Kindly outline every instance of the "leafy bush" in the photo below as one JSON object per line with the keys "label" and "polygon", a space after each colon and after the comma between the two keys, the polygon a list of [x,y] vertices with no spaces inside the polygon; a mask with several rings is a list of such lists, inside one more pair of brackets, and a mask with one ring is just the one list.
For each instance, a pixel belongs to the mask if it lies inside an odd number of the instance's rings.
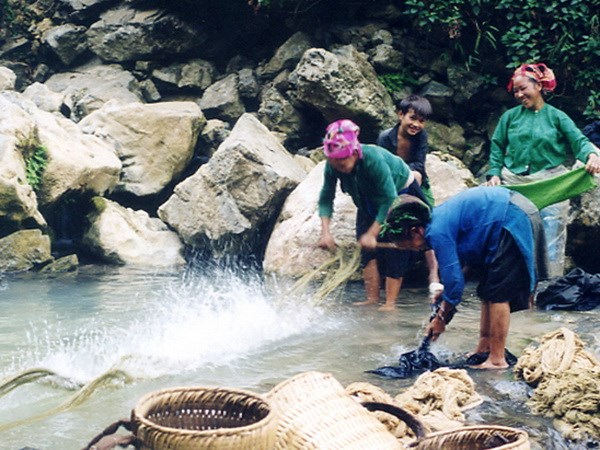
{"label": "leafy bush", "polygon": [[563,90],[580,89],[589,94],[586,115],[598,118],[600,114],[597,107],[597,62],[600,55],[600,20],[597,8],[592,8],[595,0],[405,0],[403,12],[413,19],[416,26],[426,33],[433,33],[441,28],[445,31],[447,39],[452,41],[455,52],[454,56],[463,60],[469,68],[476,68],[485,73],[485,62],[482,56],[488,51],[492,51],[502,58],[507,68],[514,68],[523,63],[539,61],[544,62],[555,71]]}

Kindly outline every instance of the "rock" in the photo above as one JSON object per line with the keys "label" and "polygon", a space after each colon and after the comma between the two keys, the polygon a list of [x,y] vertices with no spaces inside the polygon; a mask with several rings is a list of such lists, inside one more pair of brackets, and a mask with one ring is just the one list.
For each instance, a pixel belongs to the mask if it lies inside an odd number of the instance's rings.
{"label": "rock", "polygon": [[135,211],[129,208],[125,208],[114,202],[100,197],[96,197],[92,199],[96,207],[94,211],[87,216],[91,224],[84,234],[82,243],[87,249],[107,262],[115,264],[123,264],[150,267],[163,267],[178,266],[185,263],[183,255],[184,246],[175,232],[171,231],[162,221],[156,218],[150,218],[145,211]]}
{"label": "rock", "polygon": [[37,266],[45,264],[52,260],[50,249],[50,239],[47,235],[43,235],[39,229],[17,231],[0,240],[0,272],[17,272],[29,270]]}
{"label": "rock", "polygon": [[428,138],[428,143],[431,150],[445,153],[449,153],[461,159],[466,149],[466,141],[463,128],[459,124],[454,123],[449,126],[438,122],[431,121],[427,124]]}
{"label": "rock", "polygon": [[30,138],[35,135],[35,123],[25,111],[11,101],[11,97],[19,95],[15,93],[10,94],[0,94],[0,236],[4,236],[12,230],[16,230],[25,225],[38,228],[46,227],[46,221],[39,211],[37,198],[33,189],[27,180],[26,169],[26,159],[27,155],[23,155],[23,150]]}
{"label": "rock", "polygon": [[[323,161],[313,168],[308,175],[287,198],[277,220],[266,249],[263,264],[264,273],[270,273],[297,278],[316,269],[332,257],[332,253],[316,247],[321,231],[321,222],[319,217],[317,204],[322,181],[325,162]],[[356,208],[350,196],[342,193],[338,185],[334,205],[334,214],[332,218],[331,230],[338,246],[345,247],[356,246],[355,225]]]}
{"label": "rock", "polygon": [[176,55],[181,55],[200,45],[206,41],[208,35],[199,27],[194,27],[180,19],[175,15],[159,9],[141,10],[125,7],[110,10],[101,15],[100,20],[92,25],[86,33],[90,49],[105,62],[119,62],[134,61],[142,59],[151,59],[172,58]]}
{"label": "rock", "polygon": [[443,84],[436,81],[429,81],[423,88],[420,93],[420,94],[428,99],[432,106],[432,118],[436,120],[444,121],[453,116],[453,106],[451,101],[455,93],[453,89]]}
{"label": "rock", "polygon": [[273,135],[251,114],[245,113],[237,122],[231,133],[208,162],[200,167],[197,172],[176,186],[173,194],[158,210],[159,217],[177,231],[187,245],[212,249],[214,254],[223,255],[255,254],[262,255],[267,237],[285,199],[304,177],[305,173]]}
{"label": "rock", "polygon": [[63,111],[67,113],[66,116],[70,116],[70,111],[64,102],[65,100],[65,95],[50,90],[46,85],[37,82],[28,86],[23,93],[24,97],[30,100],[41,110],[55,114],[62,114]]}
{"label": "rock", "polygon": [[199,139],[199,153],[205,156],[211,157],[222,143],[224,142],[231,132],[231,128],[228,123],[217,119],[210,119],[202,129]]}
{"label": "rock", "polygon": [[238,73],[238,81],[237,86],[240,97],[245,98],[243,99],[253,100],[257,98],[260,91],[260,87],[257,79],[255,74],[253,70],[249,68],[242,68]]}
{"label": "rock", "polygon": [[269,130],[284,134],[284,144],[287,148],[296,147],[301,141],[306,133],[307,123],[302,113],[295,108],[275,87],[268,87],[263,93],[261,97],[261,101],[257,116],[262,123],[266,125]]}
{"label": "rock", "polygon": [[436,205],[440,205],[451,197],[468,188],[476,186],[478,184],[473,175],[460,160],[450,155],[437,152],[433,152],[428,154],[426,161],[426,169],[430,182],[432,191]]}
{"label": "rock", "polygon": [[175,63],[168,66],[155,69],[152,72],[152,78],[160,87],[164,92],[175,92],[179,90],[189,91],[201,93],[212,84],[217,72],[217,70],[213,63],[200,59],[192,59],[183,63]]}
{"label": "rock", "polygon": [[0,66],[0,91],[9,90],[14,90],[17,77],[13,71],[6,67]]}
{"label": "rock", "polygon": [[375,69],[382,72],[400,72],[403,68],[403,57],[401,53],[392,46],[388,44],[379,44],[369,52],[369,60]]}
{"label": "rock", "polygon": [[65,103],[71,111],[71,119],[78,121],[90,113],[102,107],[103,104],[113,99],[119,100],[123,103],[142,102],[143,96],[139,84],[132,74],[116,65],[102,65],[91,63],[72,72],[64,72],[53,75],[44,84],[52,91],[63,94],[65,98]]}
{"label": "rock", "polygon": [[42,37],[42,41],[60,60],[65,66],[69,66],[79,58],[83,54],[87,51],[88,47],[85,37],[86,28],[82,26],[76,26],[72,24],[66,24],[52,28],[44,33]]}
{"label": "rock", "polygon": [[49,274],[64,273],[73,272],[77,270],[79,266],[79,260],[76,254],[72,254],[57,259],[49,263],[43,267],[40,271],[42,273]]}
{"label": "rock", "polygon": [[291,36],[278,48],[273,56],[266,65],[261,68],[258,74],[261,79],[270,79],[278,73],[285,69],[292,70],[300,60],[305,51],[312,47],[311,38],[306,34],[302,32],[296,32]]}
{"label": "rock", "polygon": [[206,121],[199,107],[193,102],[164,102],[153,104],[130,103],[126,105],[112,100],[98,110],[84,118],[78,125],[83,132],[95,136],[112,145],[115,153],[124,164],[114,192],[126,192],[139,197],[156,194],[181,175],[192,158],[199,133]]}
{"label": "rock", "polygon": [[318,47],[307,50],[289,78],[291,87],[289,95],[303,104],[320,112],[328,123],[343,118],[354,120],[361,128],[361,138],[364,142],[375,141],[380,130],[392,126],[396,121],[395,109],[391,97],[378,79],[373,67],[368,63],[365,55],[360,53],[352,46],[344,46],[332,53]]}
{"label": "rock", "polygon": [[245,112],[245,108],[240,98],[237,85],[238,81],[238,74],[230,74],[207,88],[202,97],[198,103],[206,117],[210,119],[217,118],[228,122],[233,123]]}
{"label": "rock", "polygon": [[24,136],[36,136],[32,145],[44,147],[46,165],[40,176],[40,183],[37,189],[37,200],[41,206],[50,207],[61,199],[64,194],[69,193],[82,192],[101,194],[112,191],[118,183],[121,163],[115,154],[111,145],[94,136],[84,134],[76,124],[66,118],[40,110],[35,104],[18,93],[11,97],[11,102],[23,111],[37,132]]}

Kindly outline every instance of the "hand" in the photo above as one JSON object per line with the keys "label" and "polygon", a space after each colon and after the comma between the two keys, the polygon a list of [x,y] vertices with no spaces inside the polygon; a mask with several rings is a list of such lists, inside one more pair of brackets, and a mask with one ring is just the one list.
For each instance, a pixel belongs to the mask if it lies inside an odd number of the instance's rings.
{"label": "hand", "polygon": [[373,234],[367,232],[360,237],[358,242],[363,249],[370,250],[375,250],[377,246],[377,241],[376,237],[372,235]]}
{"label": "hand", "polygon": [[336,248],[336,244],[331,234],[327,233],[328,234],[322,234],[317,244],[318,247],[327,250],[334,251]]}
{"label": "hand", "polygon": [[422,175],[420,172],[416,171],[412,171],[413,174],[415,179],[419,185],[420,187],[422,184]]}
{"label": "hand", "polygon": [[439,337],[445,330],[445,324],[443,320],[436,316],[429,323],[425,331],[427,335],[431,335],[431,340],[436,341]]}
{"label": "hand", "polygon": [[501,184],[501,180],[499,176],[494,175],[484,184],[487,186],[498,186]]}
{"label": "hand", "polygon": [[600,173],[600,158],[597,154],[593,153],[592,152],[589,156],[585,167],[587,171],[591,174],[596,174]]}

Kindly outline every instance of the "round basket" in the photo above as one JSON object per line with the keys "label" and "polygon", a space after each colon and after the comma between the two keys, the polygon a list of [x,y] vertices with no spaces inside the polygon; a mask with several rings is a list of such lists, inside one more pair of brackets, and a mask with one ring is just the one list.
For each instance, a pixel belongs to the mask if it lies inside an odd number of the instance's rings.
{"label": "round basket", "polygon": [[317,449],[362,450],[367,449],[390,450],[403,448],[400,443],[375,416],[348,395],[342,385],[329,374],[314,372],[306,372],[291,378],[274,387],[267,396],[278,416],[275,448],[281,450],[294,449],[313,450]]}
{"label": "round basket", "polygon": [[502,426],[469,426],[454,430],[432,433],[410,445],[410,449],[423,450],[436,450],[440,449],[447,450],[529,450],[530,447],[528,435],[525,431],[513,428]]}
{"label": "round basket", "polygon": [[276,421],[272,409],[267,400],[257,394],[243,390],[219,388],[187,387],[162,390],[150,393],[141,398],[131,414],[132,429],[140,449],[157,450],[217,449],[240,450],[271,449],[274,445]]}

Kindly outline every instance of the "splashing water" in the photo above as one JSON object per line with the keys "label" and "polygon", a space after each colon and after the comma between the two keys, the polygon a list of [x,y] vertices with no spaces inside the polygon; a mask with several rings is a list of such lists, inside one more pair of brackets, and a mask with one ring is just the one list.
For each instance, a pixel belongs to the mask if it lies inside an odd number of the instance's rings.
{"label": "splashing water", "polygon": [[[280,301],[276,292],[267,294],[259,279],[249,283],[229,272],[208,275],[190,274],[171,280],[153,295],[126,301],[130,308],[116,307],[109,324],[94,315],[79,319],[74,327],[66,321],[30,321],[22,349],[15,355],[9,367],[12,372],[34,367],[47,368],[76,383],[86,383],[107,370],[122,369],[135,378],[155,378],[198,369],[204,366],[235,364],[236,360],[260,351],[264,346],[298,334],[320,322],[324,330],[335,322],[327,319],[319,308],[310,307],[306,302]],[[110,310],[113,305],[100,305]]]}

